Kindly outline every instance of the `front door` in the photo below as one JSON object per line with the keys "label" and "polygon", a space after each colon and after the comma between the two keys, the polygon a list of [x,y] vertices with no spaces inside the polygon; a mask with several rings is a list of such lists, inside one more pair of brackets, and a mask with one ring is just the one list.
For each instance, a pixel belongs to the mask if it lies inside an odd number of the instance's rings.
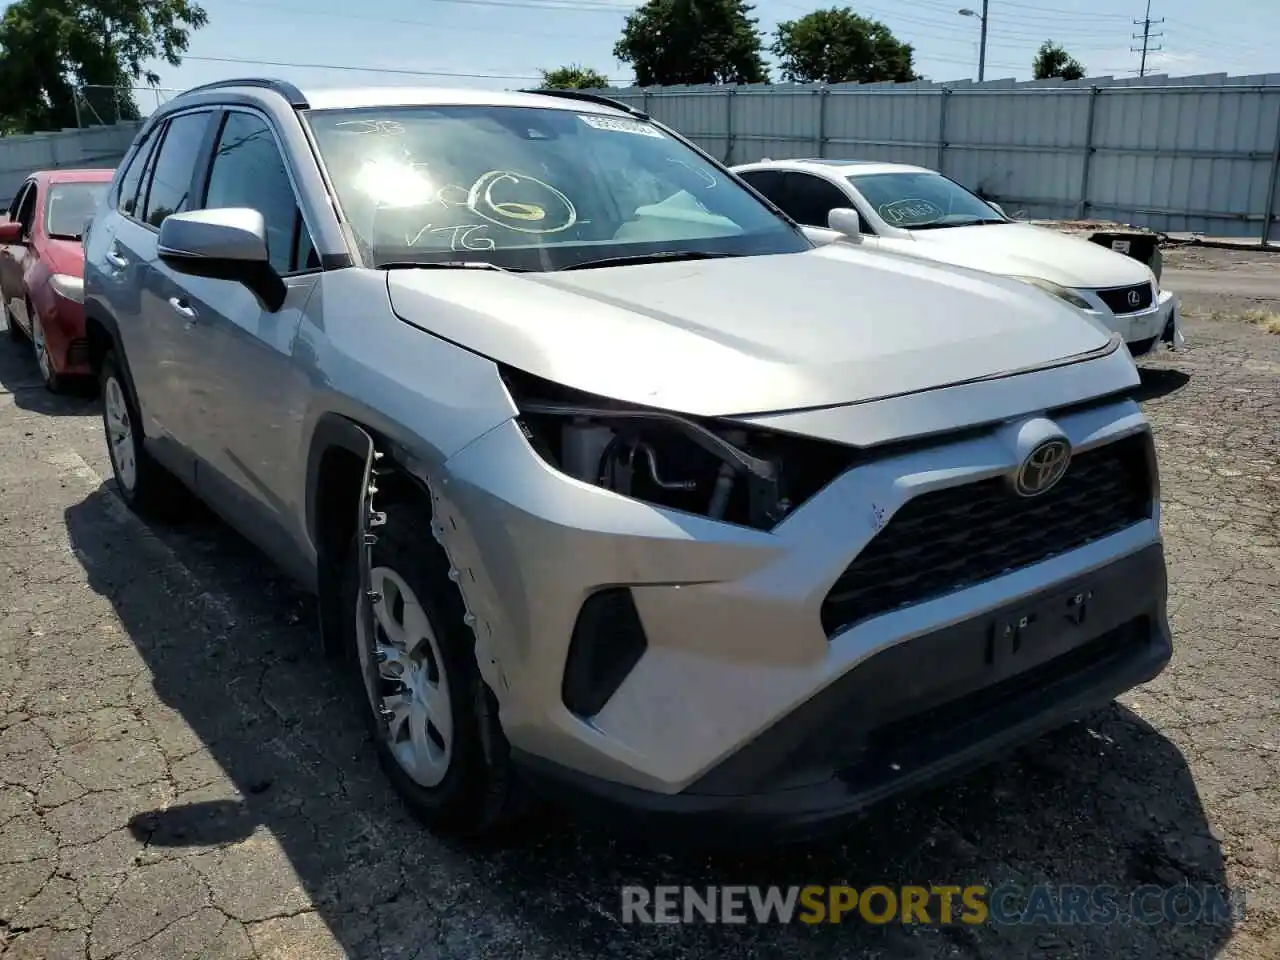
{"label": "front door", "polygon": [[30,254],[29,245],[34,218],[37,195],[37,186],[34,181],[26,181],[10,208],[10,218],[22,223],[22,242],[0,246],[0,287],[3,291],[4,305],[20,328],[30,334],[31,324],[27,315],[24,276]]}

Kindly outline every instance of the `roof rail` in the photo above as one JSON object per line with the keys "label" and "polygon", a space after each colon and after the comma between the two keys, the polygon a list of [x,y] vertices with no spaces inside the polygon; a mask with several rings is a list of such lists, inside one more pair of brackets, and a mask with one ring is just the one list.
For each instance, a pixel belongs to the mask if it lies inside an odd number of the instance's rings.
{"label": "roof rail", "polygon": [[252,87],[269,89],[281,95],[296,109],[309,109],[309,104],[302,92],[292,83],[277,79],[258,77],[217,80],[190,88],[177,95],[182,96],[193,93],[231,87]]}
{"label": "roof rail", "polygon": [[592,103],[612,107],[628,113],[635,117],[646,120],[650,119],[648,114],[622,101],[600,95],[579,90],[563,89],[525,89],[518,91],[522,93],[541,95]]}

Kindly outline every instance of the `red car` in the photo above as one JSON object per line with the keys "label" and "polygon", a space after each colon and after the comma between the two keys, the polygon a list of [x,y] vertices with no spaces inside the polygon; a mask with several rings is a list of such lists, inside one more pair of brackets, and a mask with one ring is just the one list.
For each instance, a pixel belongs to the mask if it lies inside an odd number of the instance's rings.
{"label": "red car", "polygon": [[17,341],[24,333],[32,342],[38,366],[48,389],[57,392],[67,378],[91,374],[83,313],[83,234],[115,171],[108,169],[38,171],[30,175],[19,189],[8,210],[8,222],[0,222],[0,289],[10,336]]}

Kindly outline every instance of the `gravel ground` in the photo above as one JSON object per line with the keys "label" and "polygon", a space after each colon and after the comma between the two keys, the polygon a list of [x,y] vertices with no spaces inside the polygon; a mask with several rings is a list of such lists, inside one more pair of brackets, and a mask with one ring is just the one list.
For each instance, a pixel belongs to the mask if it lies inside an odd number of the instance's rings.
{"label": "gravel ground", "polygon": [[[1202,273],[1187,300],[1189,347],[1146,361],[1145,406],[1156,427],[1161,458],[1176,656],[1168,672],[1103,713],[947,787],[876,811],[838,843],[772,853],[708,858],[674,850],[642,849],[548,811],[530,826],[528,841],[504,851],[470,852],[437,841],[409,820],[374,767],[349,686],[318,658],[311,608],[241,540],[213,519],[148,530],[112,495],[95,402],[47,396],[24,349],[0,343],[0,953],[17,958],[412,958],[761,957],[814,958],[1274,958],[1280,955],[1280,395],[1280,337],[1230,317],[1280,295],[1280,257],[1250,263],[1248,272],[1277,280],[1233,298],[1231,264],[1171,250],[1171,274]],[[908,927],[623,926],[618,920],[621,884],[998,884],[1223,885],[1247,896],[1244,914],[1231,923]]]}

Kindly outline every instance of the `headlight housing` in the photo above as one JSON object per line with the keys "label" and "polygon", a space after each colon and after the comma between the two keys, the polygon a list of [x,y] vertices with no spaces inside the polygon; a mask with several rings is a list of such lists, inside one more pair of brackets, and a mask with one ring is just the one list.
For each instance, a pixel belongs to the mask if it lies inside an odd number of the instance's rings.
{"label": "headlight housing", "polygon": [[50,283],[55,293],[64,298],[79,303],[83,303],[84,289],[83,278],[65,274],[53,274],[50,279]]}
{"label": "headlight housing", "polygon": [[647,408],[587,394],[504,366],[501,376],[519,413],[517,421],[534,451],[553,468],[577,479],[636,500],[758,530],[771,530],[790,512],[860,460],[864,454],[853,448],[786,434],[766,432],[735,423]]}
{"label": "headlight housing", "polygon": [[1094,311],[1094,307],[1086,300],[1073,290],[1043,278],[1016,276],[1012,278],[1035,286],[1053,295],[1079,309],[1090,311]]}

